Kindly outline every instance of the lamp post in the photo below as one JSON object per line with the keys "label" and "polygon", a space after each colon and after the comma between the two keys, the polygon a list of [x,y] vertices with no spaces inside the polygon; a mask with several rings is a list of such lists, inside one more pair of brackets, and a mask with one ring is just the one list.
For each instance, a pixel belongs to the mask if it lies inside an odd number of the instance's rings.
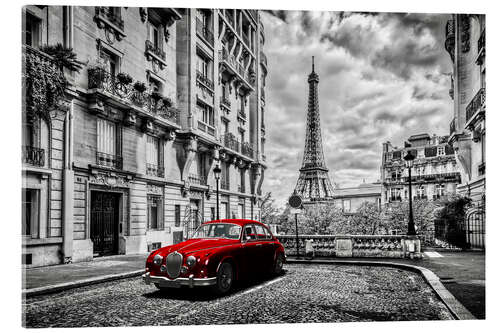
{"label": "lamp post", "polygon": [[213,170],[216,182],[216,219],[218,220],[220,219],[219,214],[219,183],[221,172],[222,171],[218,164],[214,167],[214,169]]}
{"label": "lamp post", "polygon": [[411,173],[411,169],[413,166],[413,161],[416,157],[410,152],[412,151],[408,151],[404,158],[406,166],[408,169],[409,191],[409,213],[408,230],[407,235],[411,236],[415,236],[416,234],[415,226],[414,222],[412,204],[412,190]]}

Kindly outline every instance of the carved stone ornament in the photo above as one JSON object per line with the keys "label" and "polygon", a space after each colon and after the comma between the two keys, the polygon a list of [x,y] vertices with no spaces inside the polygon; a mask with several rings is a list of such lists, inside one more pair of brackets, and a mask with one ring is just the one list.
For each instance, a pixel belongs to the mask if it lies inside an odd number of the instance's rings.
{"label": "carved stone ornament", "polygon": [[180,187],[182,197],[188,197],[190,194],[190,184],[189,182],[185,180],[183,186],[182,184],[181,189]]}
{"label": "carved stone ornament", "polygon": [[170,130],[165,136],[164,139],[168,141],[174,141],[176,137],[176,132],[174,130]]}
{"label": "carved stone ornament", "polygon": [[111,175],[108,171],[108,173],[99,172],[99,173],[94,174],[89,177],[89,182],[90,184],[99,185],[105,186],[110,188],[121,187],[128,187],[129,185],[129,181],[126,177],[114,175]]}
{"label": "carved stone ornament", "polygon": [[147,193],[151,194],[162,195],[163,193],[163,188],[160,186],[152,184],[148,184],[147,187]]}
{"label": "carved stone ornament", "polygon": [[145,7],[140,7],[139,10],[141,18],[141,20],[144,24],[145,23],[148,17],[148,9]]}

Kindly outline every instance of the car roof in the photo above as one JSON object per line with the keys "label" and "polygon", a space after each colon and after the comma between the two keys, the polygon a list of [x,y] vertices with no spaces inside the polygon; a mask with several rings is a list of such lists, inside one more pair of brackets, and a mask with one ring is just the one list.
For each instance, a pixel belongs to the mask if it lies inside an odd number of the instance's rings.
{"label": "car roof", "polygon": [[243,226],[247,224],[253,223],[266,226],[264,224],[258,221],[246,219],[218,219],[220,220],[215,220],[204,222],[203,224],[222,223],[230,223],[238,225]]}

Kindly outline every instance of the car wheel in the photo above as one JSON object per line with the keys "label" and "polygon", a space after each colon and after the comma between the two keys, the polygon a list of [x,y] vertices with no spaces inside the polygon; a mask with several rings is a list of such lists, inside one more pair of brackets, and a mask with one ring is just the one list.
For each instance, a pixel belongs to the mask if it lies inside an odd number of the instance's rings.
{"label": "car wheel", "polygon": [[213,287],[214,293],[221,295],[227,293],[231,289],[233,282],[234,273],[233,272],[233,266],[228,262],[223,262],[220,266],[217,272],[217,276],[216,283]]}
{"label": "car wheel", "polygon": [[273,268],[273,273],[276,275],[278,275],[282,273],[283,271],[284,257],[282,253],[278,253],[275,260]]}

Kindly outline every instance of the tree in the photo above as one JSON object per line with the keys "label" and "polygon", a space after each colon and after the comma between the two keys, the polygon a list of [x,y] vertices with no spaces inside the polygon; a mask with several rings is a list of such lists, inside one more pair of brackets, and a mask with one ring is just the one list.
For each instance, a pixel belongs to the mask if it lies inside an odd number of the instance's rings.
{"label": "tree", "polygon": [[[403,202],[392,202],[384,211],[382,215],[380,228],[384,230],[385,233],[390,233],[391,230],[397,230],[403,233],[406,233],[408,224],[409,206],[408,200]],[[417,233],[418,235],[423,235],[434,230],[434,224],[436,217],[436,213],[440,206],[439,202],[418,199],[412,201],[413,205],[413,209],[414,221]]]}
{"label": "tree", "polygon": [[77,55],[74,53],[72,48],[65,47],[60,43],[53,45],[46,45],[41,47],[41,51],[53,57],[54,61],[60,69],[62,71],[64,67],[73,72],[79,72],[82,68],[83,62],[77,60]]}
{"label": "tree", "polygon": [[445,201],[443,207],[437,212],[436,227],[436,238],[458,247],[465,248],[469,246],[467,243],[465,231],[465,218],[467,209],[471,203],[471,199],[467,197],[462,197],[454,196]]}
{"label": "tree", "polygon": [[261,211],[261,218],[262,222],[269,225],[270,224],[275,224],[277,220],[279,215],[279,211],[278,210],[275,206],[275,200],[272,196],[271,192],[267,192],[264,196],[261,202],[260,213]]}
{"label": "tree", "polygon": [[346,226],[349,234],[354,234],[373,235],[378,234],[381,229],[381,211],[376,203],[368,202],[363,202],[356,212],[346,221],[348,222]]}

